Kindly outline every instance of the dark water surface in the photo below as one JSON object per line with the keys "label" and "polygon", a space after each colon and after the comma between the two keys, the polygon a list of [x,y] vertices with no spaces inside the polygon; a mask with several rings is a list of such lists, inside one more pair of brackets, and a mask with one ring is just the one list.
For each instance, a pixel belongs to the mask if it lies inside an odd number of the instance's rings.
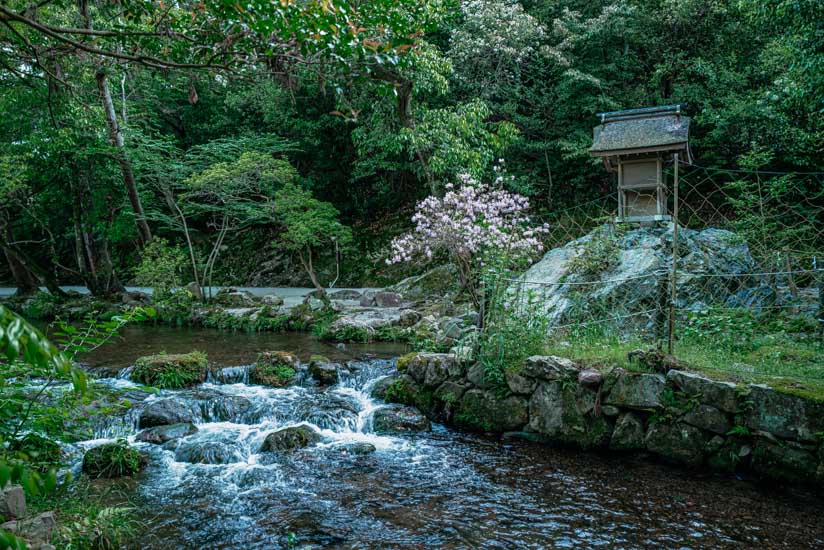
{"label": "dark water surface", "polygon": [[[695,473],[622,456],[606,456],[527,443],[502,441],[434,426],[433,431],[409,436],[383,436],[371,432],[371,413],[383,404],[368,397],[372,384],[395,369],[392,359],[352,360],[338,385],[324,390],[310,385],[275,390],[242,383],[242,368],[235,384],[207,384],[193,391],[167,392],[150,400],[168,397],[191,403],[204,393],[248,401],[252,406],[229,419],[204,416],[199,432],[182,440],[182,448],[206,449],[220,464],[193,464],[178,451],[136,442],[152,458],[136,492],[149,530],[137,545],[142,548],[676,548],[824,548],[824,498],[802,492],[753,485],[749,482]],[[93,353],[88,359],[91,366],[124,367],[141,354],[206,350],[212,362],[226,368],[250,363],[259,351],[280,349],[297,352],[304,359],[315,352],[343,361],[365,351],[387,358],[404,352],[400,346],[349,346],[344,352],[303,335],[228,333],[208,330],[131,327],[121,341]],[[322,443],[290,454],[259,453],[261,442],[272,430],[303,423],[312,425],[324,435]],[[362,456],[347,451],[353,442],[370,442],[378,450]],[[99,434],[133,436],[136,428],[126,421],[120,434]],[[110,380],[111,384],[128,385],[128,380]]]}

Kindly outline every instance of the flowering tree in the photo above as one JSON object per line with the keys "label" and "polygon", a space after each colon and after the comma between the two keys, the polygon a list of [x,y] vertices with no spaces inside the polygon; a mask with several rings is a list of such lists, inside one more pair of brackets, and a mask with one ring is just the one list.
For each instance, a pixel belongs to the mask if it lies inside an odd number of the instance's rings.
{"label": "flowering tree", "polygon": [[412,219],[416,228],[391,242],[391,254],[387,262],[391,264],[421,259],[427,262],[437,257],[446,257],[457,267],[463,287],[475,299],[474,285],[484,268],[502,263],[512,266],[544,249],[538,237],[548,229],[545,225],[533,225],[528,214],[529,202],[526,197],[502,189],[504,177],[499,167],[498,175],[493,185],[480,183],[467,174],[459,176],[461,184],[457,189],[447,183],[444,197],[431,196],[420,202]]}

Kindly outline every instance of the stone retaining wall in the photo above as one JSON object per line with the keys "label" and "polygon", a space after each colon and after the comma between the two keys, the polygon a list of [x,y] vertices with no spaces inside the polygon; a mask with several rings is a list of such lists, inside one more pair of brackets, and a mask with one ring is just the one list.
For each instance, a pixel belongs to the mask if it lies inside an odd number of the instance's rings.
{"label": "stone retaining wall", "polygon": [[741,385],[713,380],[691,372],[672,370],[665,375],[632,373],[616,368],[605,372],[583,369],[565,357],[531,356],[520,371],[507,373],[504,380],[489,380],[481,365],[466,367],[452,355],[423,353],[398,360],[399,375],[376,386],[375,396],[418,407],[433,420],[469,429],[500,433],[512,437],[567,444],[586,449],[606,449],[624,452],[649,452],[669,462],[727,472],[749,472],[758,477],[786,481],[802,481],[824,487],[824,403],[758,385]]}

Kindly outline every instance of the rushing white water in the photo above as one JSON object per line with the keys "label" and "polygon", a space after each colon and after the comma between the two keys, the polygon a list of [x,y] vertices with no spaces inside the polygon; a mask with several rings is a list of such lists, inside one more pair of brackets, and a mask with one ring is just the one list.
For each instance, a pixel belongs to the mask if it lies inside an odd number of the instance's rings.
{"label": "rushing white water", "polygon": [[[728,547],[745,540],[757,547],[766,529],[743,522],[725,522],[694,506],[684,508],[683,501],[717,502],[733,489],[728,481],[702,492],[691,488],[692,478],[655,467],[639,473],[635,465],[531,445],[519,446],[456,432],[434,425],[432,431],[400,436],[373,433],[372,419],[376,410],[386,405],[370,396],[376,382],[395,371],[393,360],[348,361],[339,371],[339,383],[323,389],[304,377],[297,386],[278,389],[249,384],[248,366],[231,366],[218,370],[197,388],[146,395],[125,377],[101,381],[134,396],[135,406],[125,414],[97,423],[95,438],[69,448],[78,466],[84,450],[123,436],[150,456],[149,466],[141,476],[137,496],[147,529],[134,547],[154,549],[181,548],[457,548]],[[191,416],[199,431],[170,444],[154,445],[137,440],[142,413],[163,404],[179,406]],[[278,429],[306,424],[320,433],[321,442],[292,452],[260,452],[265,437]],[[769,506],[772,514],[795,505],[790,499],[778,500],[772,505],[761,499],[759,506]],[[736,506],[718,504],[728,511]]]}

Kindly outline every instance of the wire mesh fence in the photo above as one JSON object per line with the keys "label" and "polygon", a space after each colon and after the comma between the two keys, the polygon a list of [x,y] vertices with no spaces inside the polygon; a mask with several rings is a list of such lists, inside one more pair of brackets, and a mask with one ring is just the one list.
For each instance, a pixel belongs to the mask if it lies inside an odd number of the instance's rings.
{"label": "wire mesh fence", "polygon": [[[670,190],[666,215],[678,214],[667,221],[627,224],[615,222],[619,199],[615,194],[540,216],[549,226],[547,256],[520,278],[507,281],[521,303],[546,322],[554,345],[587,354],[624,353],[627,349],[654,344],[678,357],[734,373],[824,379],[824,173],[785,173],[713,169],[682,163],[678,167],[678,193],[673,189],[675,166],[670,166],[664,176]],[[631,200],[650,201],[655,197],[641,195]],[[623,204],[626,212],[633,205]]]}

